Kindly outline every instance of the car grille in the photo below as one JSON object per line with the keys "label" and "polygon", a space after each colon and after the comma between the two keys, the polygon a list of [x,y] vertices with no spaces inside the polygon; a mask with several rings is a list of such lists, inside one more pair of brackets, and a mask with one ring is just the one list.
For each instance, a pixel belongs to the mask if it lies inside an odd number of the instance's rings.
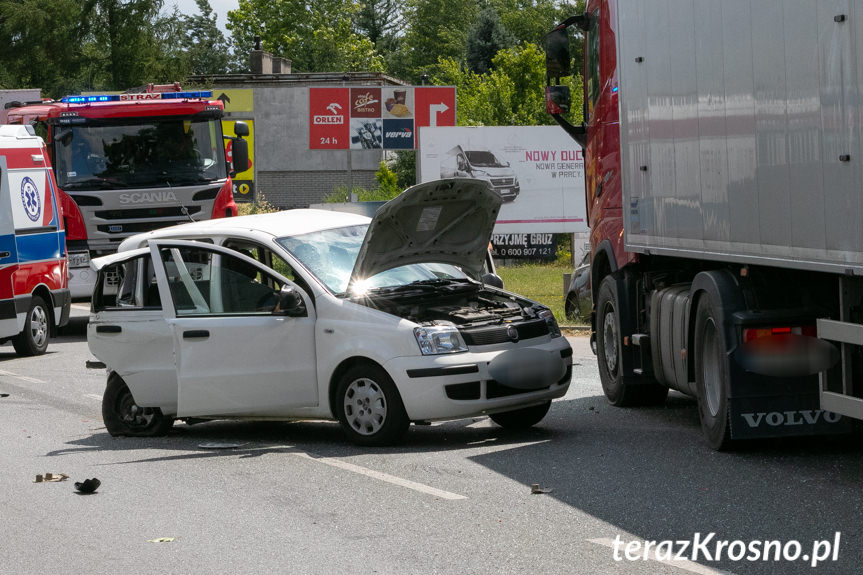
{"label": "car grille", "polygon": [[462,329],[460,333],[468,346],[477,346],[497,344],[514,341],[507,333],[510,326],[515,327],[518,333],[518,340],[525,340],[549,334],[548,325],[544,319],[538,319],[518,324],[511,324]]}
{"label": "car grille", "polygon": [[[188,222],[188,216],[183,213],[183,207],[179,206],[171,206],[169,207],[159,207],[128,209],[123,209],[101,210],[94,213],[95,217],[107,220],[121,220],[164,217],[180,218]],[[198,213],[202,210],[200,206],[189,206],[187,209],[190,216]]]}
{"label": "car grille", "polygon": [[496,187],[511,186],[515,185],[515,178],[511,177],[505,178],[491,178],[491,184]]}

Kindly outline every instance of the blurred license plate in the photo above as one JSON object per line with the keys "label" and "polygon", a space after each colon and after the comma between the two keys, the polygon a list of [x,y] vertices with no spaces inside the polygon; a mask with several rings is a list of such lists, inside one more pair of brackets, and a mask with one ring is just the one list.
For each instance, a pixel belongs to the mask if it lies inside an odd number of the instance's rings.
{"label": "blurred license plate", "polygon": [[68,262],[70,267],[89,267],[90,257],[88,253],[84,252],[85,253],[68,253]]}

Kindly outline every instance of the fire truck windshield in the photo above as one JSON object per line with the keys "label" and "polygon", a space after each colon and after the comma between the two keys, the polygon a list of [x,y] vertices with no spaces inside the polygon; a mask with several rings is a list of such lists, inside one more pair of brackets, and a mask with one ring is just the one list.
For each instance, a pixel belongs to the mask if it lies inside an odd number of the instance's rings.
{"label": "fire truck windshield", "polygon": [[136,118],[132,120],[103,121],[82,124],[54,126],[54,159],[58,185],[66,191],[148,188],[202,184],[227,178],[220,120],[209,118]]}

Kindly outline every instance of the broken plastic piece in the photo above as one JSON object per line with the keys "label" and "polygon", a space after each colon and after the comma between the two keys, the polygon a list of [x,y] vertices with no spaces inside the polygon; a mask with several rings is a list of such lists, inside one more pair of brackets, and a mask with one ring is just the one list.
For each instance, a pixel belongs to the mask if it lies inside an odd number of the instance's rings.
{"label": "broken plastic piece", "polygon": [[531,493],[534,494],[544,494],[549,493],[553,491],[553,489],[546,489],[540,488],[540,484],[532,484],[531,487]]}
{"label": "broken plastic piece", "polygon": [[100,480],[94,477],[95,478],[87,479],[82,482],[75,482],[75,489],[79,492],[83,494],[89,494],[93,493],[98,489],[101,484]]}
{"label": "broken plastic piece", "polygon": [[8,393],[0,393],[0,398],[10,397]]}
{"label": "broken plastic piece", "polygon": [[172,542],[176,539],[173,537],[160,537],[160,538],[148,540],[148,542],[155,543],[161,543]]}
{"label": "broken plastic piece", "polygon": [[34,483],[51,482],[60,482],[65,480],[69,478],[68,474],[62,473],[58,474],[48,473],[43,474],[45,475],[39,474],[35,476]]}

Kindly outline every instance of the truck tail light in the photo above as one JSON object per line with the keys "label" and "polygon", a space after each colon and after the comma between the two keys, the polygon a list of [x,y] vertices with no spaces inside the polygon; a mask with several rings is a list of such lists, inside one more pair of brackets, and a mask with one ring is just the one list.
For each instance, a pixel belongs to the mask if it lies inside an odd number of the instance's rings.
{"label": "truck tail light", "polygon": [[743,343],[747,343],[755,340],[790,334],[816,337],[817,333],[816,325],[804,325],[806,326],[784,327],[748,328],[743,329]]}

